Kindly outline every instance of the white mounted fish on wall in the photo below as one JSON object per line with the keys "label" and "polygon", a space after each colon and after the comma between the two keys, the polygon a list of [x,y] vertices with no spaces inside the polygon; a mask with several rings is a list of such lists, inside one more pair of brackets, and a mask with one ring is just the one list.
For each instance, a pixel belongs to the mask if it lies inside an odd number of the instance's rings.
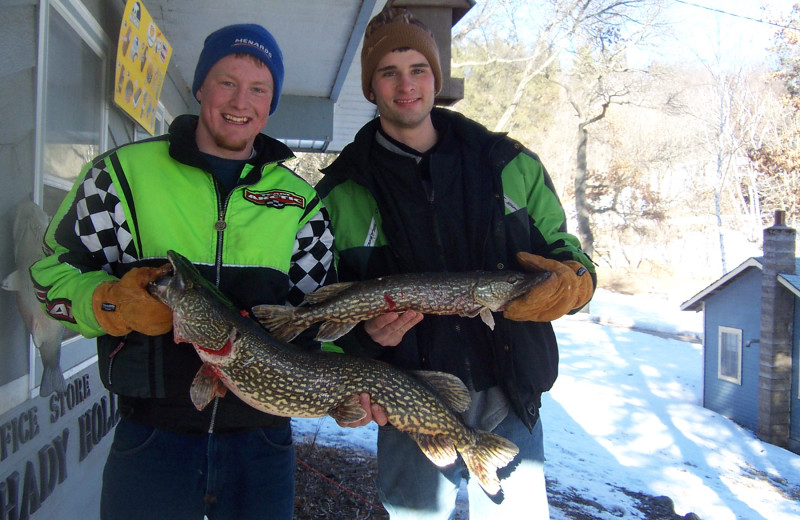
{"label": "white mounted fish on wall", "polygon": [[16,292],[16,300],[20,314],[40,354],[43,366],[43,372],[39,392],[40,396],[47,396],[57,391],[64,391],[66,387],[60,364],[61,343],[65,327],[45,313],[35,296],[33,284],[29,272],[30,266],[42,257],[42,244],[45,231],[50,219],[41,208],[30,200],[18,204],[13,231],[16,270],[7,276],[2,283],[2,289]]}

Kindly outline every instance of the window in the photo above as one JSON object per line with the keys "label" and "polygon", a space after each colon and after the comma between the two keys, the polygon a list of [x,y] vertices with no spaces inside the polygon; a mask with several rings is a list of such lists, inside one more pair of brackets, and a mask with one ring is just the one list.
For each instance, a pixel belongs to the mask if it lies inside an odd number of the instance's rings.
{"label": "window", "polygon": [[39,56],[39,66],[42,73],[40,82],[39,114],[40,143],[36,171],[40,172],[42,189],[42,204],[46,213],[52,216],[75,180],[83,165],[106,148],[107,109],[106,101],[107,38],[94,20],[81,4],[75,0],[51,0],[40,19],[42,39],[40,48],[47,50]]}
{"label": "window", "polygon": [[[50,0],[41,2],[38,67],[36,181],[40,203],[47,215],[52,217],[77,178],[83,165],[106,148],[108,121],[107,86],[108,52],[110,45],[108,37],[80,0]],[[67,378],[92,363],[97,354],[94,344],[66,329],[61,352],[61,368]],[[41,358],[37,355],[30,355],[30,390],[38,387],[42,372]]]}
{"label": "window", "polygon": [[719,327],[718,346],[718,378],[732,383],[741,384],[742,359],[742,330],[726,327]]}

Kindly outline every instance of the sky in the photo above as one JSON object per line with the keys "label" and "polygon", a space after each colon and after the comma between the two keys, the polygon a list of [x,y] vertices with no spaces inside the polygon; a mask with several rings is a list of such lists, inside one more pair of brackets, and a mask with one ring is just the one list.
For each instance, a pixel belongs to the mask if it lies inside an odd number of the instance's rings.
{"label": "sky", "polygon": [[[672,21],[676,36],[665,41],[657,52],[673,56],[678,56],[680,60],[690,60],[701,59],[707,62],[715,62],[717,55],[725,63],[743,62],[756,63],[762,62],[767,48],[772,45],[772,39],[778,27],[755,20],[769,20],[776,17],[789,15],[792,5],[798,0],[666,0],[667,16]],[[762,5],[767,11],[761,10]]]}
{"label": "sky", "polygon": [[[800,518],[800,456],[761,441],[753,433],[702,406],[702,344],[669,339],[630,329],[634,328],[700,337],[702,329],[702,313],[679,311],[680,302],[645,296],[627,296],[599,289],[590,305],[590,314],[563,317],[554,323],[561,351],[560,375],[553,389],[544,395],[542,410],[546,459],[545,472],[555,490],[575,492],[603,506],[605,513],[585,503],[585,510],[599,520],[644,519],[631,498],[619,489],[672,498],[679,516],[693,512],[704,520],[786,520]],[[357,446],[375,453],[376,425],[355,429],[340,429],[331,418],[319,419],[292,419],[297,437],[317,435],[316,443],[335,446]],[[552,520],[567,520],[565,513],[551,507]]]}

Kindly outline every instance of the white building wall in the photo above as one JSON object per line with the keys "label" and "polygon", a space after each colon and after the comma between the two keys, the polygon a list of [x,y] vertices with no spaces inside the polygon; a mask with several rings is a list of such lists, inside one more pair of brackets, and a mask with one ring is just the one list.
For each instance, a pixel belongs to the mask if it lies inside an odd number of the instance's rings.
{"label": "white building wall", "polygon": [[[98,375],[94,340],[72,335],[61,344],[61,364],[67,383],[67,391],[39,397],[42,361],[31,341],[14,291],[0,290],[0,518],[43,520],[89,520],[98,519],[102,471],[118,417],[116,398],[105,390]],[[28,200],[46,208],[59,202],[68,189],[43,179],[42,171],[48,167],[42,157],[43,126],[48,96],[65,96],[54,81],[49,89],[43,88],[44,42],[48,26],[45,15],[55,9],[79,41],[88,41],[105,62],[105,94],[93,111],[102,114],[102,141],[106,150],[148,135],[114,105],[111,97],[116,45],[125,1],[95,0],[1,0],[0,5],[0,127],[0,280],[17,269],[13,231],[17,206]],[[184,82],[171,66],[160,98],[167,116],[192,111]]]}

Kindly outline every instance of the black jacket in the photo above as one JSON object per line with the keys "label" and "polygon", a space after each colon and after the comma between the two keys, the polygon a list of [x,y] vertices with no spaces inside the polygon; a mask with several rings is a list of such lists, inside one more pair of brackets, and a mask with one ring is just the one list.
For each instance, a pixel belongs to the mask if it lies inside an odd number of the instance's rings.
{"label": "black jacket", "polygon": [[[374,142],[380,120],[370,121],[327,169],[317,189],[331,215],[338,258],[337,268],[340,281],[368,279],[383,275],[410,272],[520,269],[515,260],[516,251],[525,251],[560,260],[574,259],[584,264],[594,277],[594,268],[589,258],[582,252],[577,239],[566,232],[564,213],[549,177],[537,156],[503,134],[491,133],[482,126],[454,112],[436,108],[431,115],[440,137],[436,146],[419,164],[411,158],[387,150]],[[339,344],[346,350],[364,349],[391,363],[409,369],[443,370],[458,375],[470,388],[478,391],[500,384],[517,413],[530,428],[536,423],[541,394],[550,389],[557,376],[558,358],[557,342],[550,323],[514,322],[496,312],[494,332],[477,319],[448,316],[427,316],[405,336],[397,348],[380,349],[358,328]],[[421,181],[430,172],[428,186]]]}

